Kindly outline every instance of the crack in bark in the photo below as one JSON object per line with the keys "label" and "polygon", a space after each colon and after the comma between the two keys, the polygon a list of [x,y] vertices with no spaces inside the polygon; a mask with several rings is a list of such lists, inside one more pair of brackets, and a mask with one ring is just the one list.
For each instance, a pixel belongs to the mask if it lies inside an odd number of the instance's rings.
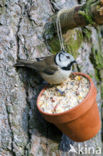
{"label": "crack in bark", "polygon": [[20,29],[20,25],[22,20],[22,16],[21,18],[20,16],[17,28],[16,36],[17,44],[17,59],[19,59],[19,47],[20,49],[19,43],[20,39],[19,38],[19,34],[18,36]]}
{"label": "crack in bark", "polygon": [[[23,11],[22,9],[22,6],[21,9],[23,12],[22,13],[21,17],[19,18],[19,22],[18,23],[16,35],[17,45],[17,59],[20,59],[19,53],[20,51],[20,39],[19,34],[20,30],[20,26],[22,22],[22,16],[23,14],[26,10]],[[26,156],[30,155],[28,153],[28,148],[27,147],[30,142],[31,138],[31,135],[29,131],[29,126],[30,116],[28,112],[28,122],[27,120],[28,124],[28,129],[27,136],[28,134],[28,139],[27,143],[24,148],[24,155]],[[25,89],[26,93],[26,100],[29,108],[29,112],[30,112],[30,108],[31,110],[30,105],[28,99],[28,91],[29,90]],[[13,156],[14,156],[14,155],[13,154]]]}
{"label": "crack in bark", "polygon": [[10,151],[12,154],[12,156],[16,156],[16,153],[14,151],[14,144],[13,146],[14,140],[14,134],[12,128],[11,121],[10,120],[10,116],[8,111],[8,107],[7,104],[5,104],[7,115],[8,122],[11,134],[11,142],[12,140],[11,145],[11,151]]}
{"label": "crack in bark", "polygon": [[42,26],[36,22],[34,18],[33,20],[30,13],[32,5],[32,1],[31,3],[27,2],[30,4],[30,9],[26,4],[25,9],[25,10],[27,17],[31,23],[33,27],[33,25]]}
{"label": "crack in bark", "polygon": [[55,13],[59,11],[59,9],[55,7],[54,3],[56,3],[52,0],[49,0],[51,7],[52,11]]}
{"label": "crack in bark", "polygon": [[[29,113],[31,109],[30,102],[29,104],[28,97],[28,90],[26,87],[25,92],[26,90],[26,99],[28,106],[29,109],[28,114],[28,122],[27,120],[28,124],[28,129],[27,136],[28,134],[28,139],[27,143],[24,148],[24,154],[25,156],[30,154],[27,153],[29,153],[28,151],[29,149],[27,147],[29,143],[30,145],[31,136],[31,134],[29,130],[30,125],[29,127],[30,116]],[[16,35],[17,41],[17,59],[20,59],[19,54],[20,46],[20,42],[19,44],[20,39],[18,34],[20,30],[20,25],[22,21],[22,17],[20,17],[18,24],[18,25],[17,29],[18,27]]]}
{"label": "crack in bark", "polygon": [[[27,85],[25,89],[26,93],[26,102],[28,106],[28,113],[27,120],[28,118],[27,125],[28,123],[27,132],[28,139],[26,144],[24,148],[24,154],[25,156],[29,156],[30,152],[31,142],[31,137],[32,135],[30,131],[30,123],[31,117],[30,112],[32,108],[31,109],[31,105],[29,101],[29,89],[28,91],[29,87],[31,87],[27,81]],[[31,19],[31,17],[29,13],[29,9],[27,5],[25,5],[24,9],[24,13],[25,12],[28,19],[31,23],[33,26],[33,22],[35,25],[38,25],[35,21]],[[22,20],[22,18],[19,22],[18,33],[17,33],[18,47],[18,59],[19,57],[19,40],[20,40],[18,35],[20,28],[20,24]],[[30,6],[33,4],[29,1],[28,4],[29,2]],[[25,37],[24,39],[24,46],[25,44]]]}
{"label": "crack in bark", "polygon": [[[27,144],[25,146],[24,151],[24,155],[27,156],[25,155],[29,156],[29,152],[31,143],[31,137],[30,126],[29,122],[30,122],[31,117],[29,113],[30,113],[31,107],[29,100],[28,101],[29,96],[28,92],[28,88],[26,88],[26,103],[27,101],[29,111],[28,112],[28,127],[27,131],[28,139]],[[29,148],[26,147],[29,145]]]}

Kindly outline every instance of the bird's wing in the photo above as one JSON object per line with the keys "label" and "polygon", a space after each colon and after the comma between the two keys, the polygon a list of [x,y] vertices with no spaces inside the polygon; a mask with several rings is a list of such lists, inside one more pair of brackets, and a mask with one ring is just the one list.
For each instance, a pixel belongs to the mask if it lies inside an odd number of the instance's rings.
{"label": "bird's wing", "polygon": [[50,75],[54,74],[58,69],[56,66],[50,65],[52,66],[49,66],[42,71],[42,72],[47,74]]}
{"label": "bird's wing", "polygon": [[36,61],[40,62],[38,61],[43,61],[43,60],[56,56],[54,55],[48,55],[50,56],[45,56],[36,58]]}
{"label": "bird's wing", "polygon": [[44,68],[43,72],[49,75],[51,75],[55,73],[58,69],[58,66],[55,64],[54,59],[55,55],[51,55],[53,56],[49,56],[45,58],[45,70]]}
{"label": "bird's wing", "polygon": [[45,73],[49,75],[51,75],[55,73],[58,69],[56,65],[52,63],[53,64],[49,64],[45,61],[46,62],[43,61],[39,61],[41,62],[34,62],[33,65],[33,69],[37,70],[37,71]]}

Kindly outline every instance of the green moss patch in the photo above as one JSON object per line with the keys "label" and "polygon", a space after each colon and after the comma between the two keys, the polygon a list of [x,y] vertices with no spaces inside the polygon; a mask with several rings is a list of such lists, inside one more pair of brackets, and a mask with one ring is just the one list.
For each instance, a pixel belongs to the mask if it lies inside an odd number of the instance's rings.
{"label": "green moss patch", "polygon": [[72,54],[75,58],[78,56],[78,50],[80,47],[83,40],[83,36],[81,30],[75,29],[73,30],[69,30],[66,34],[65,36],[64,34],[65,44],[66,48],[67,46],[67,51]]}
{"label": "green moss patch", "polygon": [[[83,40],[83,38],[82,31],[77,29],[73,29],[75,30],[71,30],[67,31],[67,33],[63,35],[65,48],[67,52],[71,53],[75,58],[77,57],[78,53],[78,49],[79,49],[81,44]],[[55,54],[60,51],[60,45],[59,40],[57,36],[56,36],[50,40],[47,41],[50,48],[50,52],[54,54]]]}

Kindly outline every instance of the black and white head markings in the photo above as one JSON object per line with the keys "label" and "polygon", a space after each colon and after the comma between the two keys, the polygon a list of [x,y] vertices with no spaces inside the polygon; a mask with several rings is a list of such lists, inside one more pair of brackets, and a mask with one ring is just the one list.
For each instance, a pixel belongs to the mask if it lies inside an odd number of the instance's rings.
{"label": "black and white head markings", "polygon": [[73,56],[70,54],[63,51],[62,51],[56,55],[55,58],[55,62],[61,69],[66,70],[70,70],[73,64],[76,63],[76,62]]}

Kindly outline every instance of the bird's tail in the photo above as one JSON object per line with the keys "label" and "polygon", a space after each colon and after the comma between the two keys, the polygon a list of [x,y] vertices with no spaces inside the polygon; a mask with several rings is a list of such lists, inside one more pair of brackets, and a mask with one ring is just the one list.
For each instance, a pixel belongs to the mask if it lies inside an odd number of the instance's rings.
{"label": "bird's tail", "polygon": [[13,66],[16,67],[24,67],[33,68],[34,70],[33,65],[34,62],[26,60],[20,59],[21,60],[17,60],[17,63]]}

